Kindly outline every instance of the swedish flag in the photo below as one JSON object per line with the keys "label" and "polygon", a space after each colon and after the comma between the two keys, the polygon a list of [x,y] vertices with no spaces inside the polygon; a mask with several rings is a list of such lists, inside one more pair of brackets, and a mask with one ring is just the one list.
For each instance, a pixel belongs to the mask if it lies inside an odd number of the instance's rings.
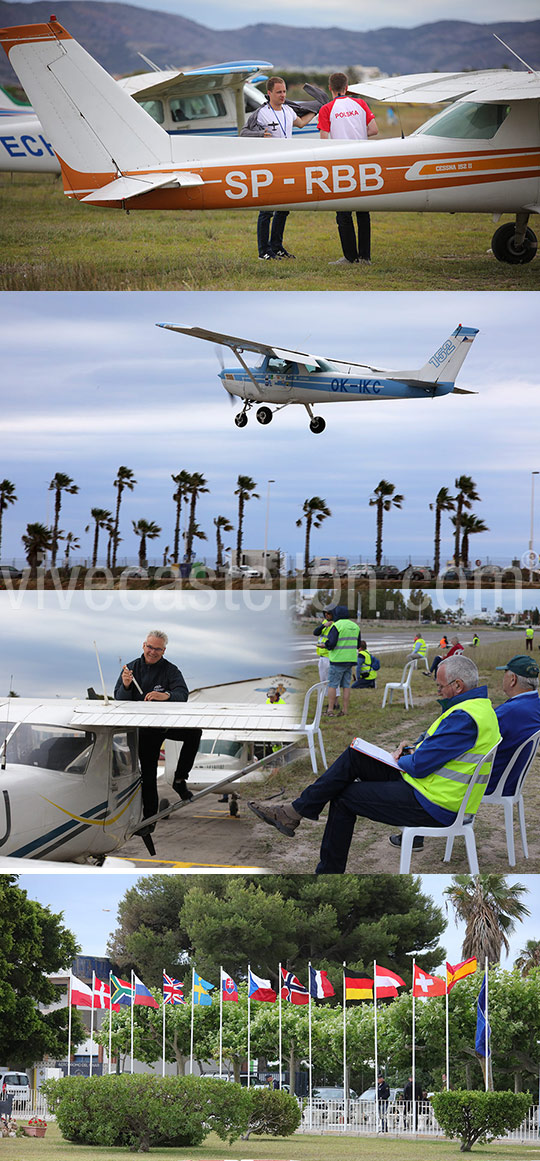
{"label": "swedish flag", "polygon": [[194,1005],[204,1006],[208,1006],[212,1004],[212,998],[209,993],[216,986],[201,978],[194,970],[193,979],[193,1001]]}

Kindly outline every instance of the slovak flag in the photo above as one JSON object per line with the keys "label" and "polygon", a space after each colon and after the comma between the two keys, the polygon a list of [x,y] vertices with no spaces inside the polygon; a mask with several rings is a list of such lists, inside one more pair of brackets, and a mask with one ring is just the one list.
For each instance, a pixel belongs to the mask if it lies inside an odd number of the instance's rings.
{"label": "slovak flag", "polygon": [[431,975],[415,964],[412,991],[413,996],[418,997],[426,997],[446,995],[446,982],[443,978]]}
{"label": "slovak flag", "polygon": [[249,987],[248,994],[251,999],[266,1002],[275,1002],[277,998],[277,993],[272,989],[270,981],[259,977],[249,969]]}
{"label": "slovak flag", "polygon": [[281,972],[283,983],[281,990],[281,997],[296,1005],[300,1005],[309,1003],[309,993],[307,989],[300,984],[300,982],[294,974],[282,968]]}
{"label": "slovak flag", "polygon": [[233,979],[221,968],[221,993],[223,1002],[228,1001],[233,1001],[238,1002],[239,997],[237,987]]}
{"label": "slovak flag", "polygon": [[169,1004],[173,1005],[186,1003],[183,993],[183,983],[169,976],[163,971],[163,988],[164,1004]]}
{"label": "slovak flag", "polygon": [[323,970],[319,971],[310,966],[309,971],[310,976],[309,985],[309,990],[312,997],[321,999],[334,996],[335,992],[332,985],[327,977],[327,972]]}
{"label": "slovak flag", "polygon": [[376,964],[375,967],[375,975],[376,993],[377,999],[384,998],[393,998],[398,996],[397,988],[401,986],[405,986],[405,982],[400,976],[388,969]]}
{"label": "slovak flag", "polygon": [[133,1002],[135,1006],[144,1006],[158,1008],[159,1006],[157,1001],[139,978],[133,972],[134,998]]}

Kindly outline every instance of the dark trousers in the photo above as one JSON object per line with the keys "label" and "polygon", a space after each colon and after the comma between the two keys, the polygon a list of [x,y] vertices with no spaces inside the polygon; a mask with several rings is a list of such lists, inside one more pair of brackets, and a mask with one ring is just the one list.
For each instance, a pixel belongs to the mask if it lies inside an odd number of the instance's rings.
{"label": "dark trousers", "polygon": [[353,263],[359,259],[370,260],[371,248],[370,216],[368,212],[357,212],[356,216],[358,235],[358,241],[356,235],[352,211],[340,211],[335,214],[344,257]]}
{"label": "dark trousers", "polygon": [[269,251],[275,254],[278,251],[283,247],[283,237],[286,220],[289,211],[260,211],[257,223],[257,237],[258,251],[260,258]]}
{"label": "dark trousers", "polygon": [[163,731],[152,728],[140,728],[138,752],[142,781],[143,818],[151,817],[158,812],[159,798],[157,788],[157,769],[161,747],[166,738],[183,742],[174,777],[174,781],[187,779],[194,763],[202,734],[201,730],[193,728],[181,728]]}
{"label": "dark trousers", "polygon": [[325,804],[330,802],[329,813],[321,845],[320,859],[315,873],[344,873],[357,815],[400,826],[414,825],[437,826],[437,822],[420,804],[411,785],[402,779],[400,772],[349,747],[314,783],[307,787],[293,803],[295,810],[304,817],[317,820]]}

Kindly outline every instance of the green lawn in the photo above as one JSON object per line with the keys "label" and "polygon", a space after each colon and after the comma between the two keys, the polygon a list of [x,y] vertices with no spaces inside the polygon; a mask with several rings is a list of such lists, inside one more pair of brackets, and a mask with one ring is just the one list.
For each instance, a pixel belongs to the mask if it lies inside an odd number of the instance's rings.
{"label": "green lawn", "polygon": [[492,290],[532,290],[540,288],[540,259],[521,267],[498,263],[488,251],[494,226],[488,215],[407,214],[372,214],[372,266],[328,267],[328,263],[341,255],[334,213],[307,211],[292,213],[287,224],[286,247],[298,256],[295,262],[258,263],[256,244],[256,211],[177,212],[150,211],[129,213],[82,205],[64,197],[60,179],[48,175],[0,174],[0,246],[0,290],[214,290],[400,290],[467,289]]}

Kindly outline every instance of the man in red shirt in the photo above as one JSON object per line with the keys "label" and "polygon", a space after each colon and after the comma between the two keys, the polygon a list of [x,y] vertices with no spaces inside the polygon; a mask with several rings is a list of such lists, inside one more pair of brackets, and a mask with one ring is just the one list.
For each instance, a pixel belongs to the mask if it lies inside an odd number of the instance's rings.
{"label": "man in red shirt", "polygon": [[[334,73],[329,78],[329,84],[332,100],[319,110],[318,126],[321,138],[330,138],[334,140],[363,140],[376,135],[378,131],[377,123],[371,111],[365,102],[348,92],[348,79],[345,73]],[[336,219],[344,256],[329,265],[344,265],[350,263],[370,263],[370,217],[368,212],[356,212],[358,235],[357,241],[352,211],[337,211]]]}

